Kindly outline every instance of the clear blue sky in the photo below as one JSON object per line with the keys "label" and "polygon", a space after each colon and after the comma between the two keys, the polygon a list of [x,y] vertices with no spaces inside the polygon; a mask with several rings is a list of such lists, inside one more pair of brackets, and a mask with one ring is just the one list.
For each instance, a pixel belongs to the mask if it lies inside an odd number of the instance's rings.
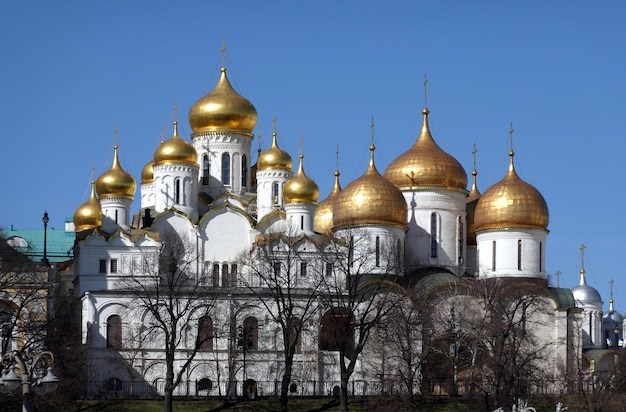
{"label": "clear blue sky", "polygon": [[[615,263],[626,254],[626,208],[624,114],[626,110],[626,4],[622,1],[497,1],[319,1],[311,2],[281,1],[5,1],[0,3],[0,93],[1,99],[3,200],[0,204],[0,227],[38,228],[44,209],[49,211],[52,226],[62,230],[64,219],[87,199],[93,164],[96,177],[110,167],[114,144],[119,143],[122,166],[140,181],[140,173],[160,141],[163,122],[169,139],[175,98],[183,136],[190,137],[187,114],[191,104],[212,89],[220,74],[222,37],[226,36],[226,61],[233,86],[257,107],[263,148],[268,148],[275,109],[280,145],[297,159],[300,135],[304,138],[305,170],[319,185],[322,199],[330,192],[335,166],[335,147],[338,142],[342,186],[364,173],[368,156],[371,115],[375,116],[376,162],[381,172],[413,143],[419,129],[424,102],[423,79],[427,72],[431,131],[439,145],[458,159],[471,174],[473,142],[478,146],[478,182],[481,192],[504,177],[508,161],[509,123],[513,121],[516,167],[521,177],[542,191],[550,210],[547,262],[548,273],[563,272],[560,285],[571,287],[578,283],[581,244],[586,243],[585,263],[589,283],[600,291],[608,308],[610,278],[615,278],[616,309],[626,310],[626,269]],[[139,189],[132,211],[139,208]]]}

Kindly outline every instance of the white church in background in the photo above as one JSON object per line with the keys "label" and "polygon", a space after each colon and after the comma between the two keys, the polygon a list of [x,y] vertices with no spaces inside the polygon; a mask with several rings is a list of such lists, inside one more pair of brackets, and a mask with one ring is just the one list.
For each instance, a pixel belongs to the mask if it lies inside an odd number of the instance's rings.
{"label": "white church in background", "polygon": [[[116,145],[112,166],[93,183],[90,199],[73,214],[77,237],[73,266],[63,276],[72,294],[83,303],[79,317],[87,360],[85,375],[90,397],[111,390],[130,391],[129,383],[149,385],[157,394],[165,375],[162,342],[137,340],[149,319],[129,314],[133,298],[125,279],[145,256],[156,256],[163,246],[163,239],[173,233],[193,248],[198,262],[188,269],[190,280],[208,288],[218,296],[211,313],[199,319],[192,314],[180,332],[184,342],[177,354],[175,369],[186,361],[185,345],[193,346],[199,335],[211,337],[189,369],[184,384],[177,389],[179,395],[216,394],[231,376],[238,385],[230,391],[274,393],[275,388],[266,382],[280,381],[282,344],[276,326],[247,286],[240,256],[253,250],[259,239],[281,234],[296,240],[295,246],[312,250],[332,242],[351,242],[354,232],[371,240],[372,248],[353,253],[370,253],[369,273],[393,275],[404,287],[429,285],[433,289],[470,279],[544,279],[549,212],[542,194],[516,174],[512,149],[508,169],[502,171],[504,177],[481,194],[476,187],[476,170],[469,190],[467,173],[458,161],[438,146],[428,127],[429,110],[423,109],[423,126],[413,146],[397,157],[382,174],[375,165],[373,143],[369,165],[362,175],[342,188],[336,171],[333,191],[321,201],[317,184],[306,175],[302,154],[295,165],[290,154],[280,148],[274,132],[271,147],[257,154],[251,151],[258,114],[253,104],[233,90],[224,67],[214,89],[191,106],[188,119],[192,132],[189,140],[180,136],[175,122],[170,139],[162,141],[153,154],[146,153],[140,184],[120,166]],[[572,290],[544,286],[551,315],[545,320],[547,339],[552,341],[553,371],[577,370],[603,354],[608,341],[617,342],[614,331],[604,336],[602,302],[596,290],[587,286],[583,268],[579,285]],[[307,382],[317,382],[307,393],[328,394],[339,383],[339,373],[334,346],[318,336],[330,309],[320,306],[316,319],[306,325],[295,357],[293,381],[299,389]],[[352,378],[363,383],[378,380],[376,369],[359,362]],[[247,353],[241,353],[232,339],[239,329],[251,335]],[[621,341],[622,320],[611,304],[610,321]],[[295,265],[304,272],[307,264],[319,264],[312,253]],[[331,266],[320,269],[318,273],[331,272],[341,284],[346,276]],[[141,210],[129,209],[136,195],[141,197]],[[378,246],[392,245],[393,253]]]}

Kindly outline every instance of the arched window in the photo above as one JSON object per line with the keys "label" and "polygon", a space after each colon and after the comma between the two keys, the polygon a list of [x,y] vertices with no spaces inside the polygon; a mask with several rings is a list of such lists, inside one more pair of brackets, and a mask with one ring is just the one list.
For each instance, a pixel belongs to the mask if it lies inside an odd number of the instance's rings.
{"label": "arched window", "polygon": [[197,392],[204,391],[209,392],[211,391],[213,387],[212,382],[209,378],[203,378],[198,381],[196,389],[197,389]]}
{"label": "arched window", "polygon": [[230,185],[230,178],[231,180],[230,173],[230,156],[228,153],[224,153],[223,155],[222,153],[222,183],[225,185]]}
{"label": "arched window", "polygon": [[117,315],[110,315],[107,320],[107,348],[118,349],[122,349],[122,324],[121,317]]}
{"label": "arched window", "polygon": [[496,269],[496,241],[493,241],[492,244],[492,271],[495,271]]}
{"label": "arched window", "polygon": [[208,185],[209,183],[210,169],[209,159],[208,155],[204,155],[203,158],[203,165],[202,184],[204,185]]}
{"label": "arched window", "polygon": [[272,185],[272,201],[274,205],[278,205],[279,203],[279,184],[276,182],[275,181]]}
{"label": "arched window", "polygon": [[108,391],[120,391],[123,389],[123,385],[122,381],[118,378],[117,377],[113,377],[108,379],[105,383],[105,389]]}
{"label": "arched window", "polygon": [[241,167],[241,186],[243,187],[247,187],[247,174],[248,170],[247,165],[247,157],[246,155],[242,155],[241,162],[242,162]]}
{"label": "arched window", "polygon": [[223,263],[225,264],[222,264],[222,287],[228,287],[230,286],[229,275],[229,268],[227,263]]}
{"label": "arched window", "polygon": [[380,265],[380,237],[378,236],[376,236],[375,243],[375,262],[376,267],[379,267]]}
{"label": "arched window", "polygon": [[198,319],[198,332],[197,336],[196,347],[201,350],[213,350],[214,328],[212,318],[209,316],[203,316]]}
{"label": "arched window", "polygon": [[181,179],[177,178],[174,183],[174,203],[176,204],[180,204],[181,192],[181,187],[180,180]]}
{"label": "arched window", "polygon": [[322,318],[319,340],[319,350],[337,351],[342,350],[348,354],[353,350],[354,344],[354,317],[349,311],[344,308],[332,308],[325,313]]}
{"label": "arched window", "polygon": [[543,271],[543,249],[542,242],[540,242],[539,245],[539,254],[538,271],[541,272]]}
{"label": "arched window", "polygon": [[220,266],[218,263],[214,263],[213,266],[212,274],[212,278],[213,286],[215,287],[219,286],[219,280]]}
{"label": "arched window", "polygon": [[457,221],[458,235],[457,233],[458,264],[461,265],[465,262],[463,262],[464,246],[464,225],[461,216],[458,216]]}
{"label": "arched window", "polygon": [[519,239],[517,245],[517,268],[518,270],[522,270],[522,241],[523,240]]}
{"label": "arched window", "polygon": [[239,345],[243,350],[258,350],[258,321],[255,317],[251,316],[244,319],[242,331],[242,336],[240,336],[240,340]]}
{"label": "arched window", "polygon": [[431,213],[431,221],[430,228],[431,240],[430,247],[431,253],[431,258],[436,258],[438,253],[437,242],[438,220],[437,214],[435,213]]}

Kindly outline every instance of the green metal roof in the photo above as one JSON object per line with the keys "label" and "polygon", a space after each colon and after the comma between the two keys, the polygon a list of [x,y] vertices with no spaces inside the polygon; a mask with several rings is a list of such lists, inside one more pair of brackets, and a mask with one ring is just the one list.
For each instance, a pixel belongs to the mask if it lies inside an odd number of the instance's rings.
{"label": "green metal roof", "polygon": [[571,289],[565,288],[549,288],[551,292],[555,295],[560,308],[564,309],[568,309],[575,308],[576,306],[575,300]]}
{"label": "green metal roof", "polygon": [[[12,241],[25,244],[22,246],[13,247],[34,261],[39,261],[43,258],[44,240],[44,231],[43,227],[39,229],[16,229],[12,225],[7,229],[0,229],[0,235],[12,244],[11,239]],[[47,257],[50,262],[61,262],[66,261],[72,257],[72,250],[76,236],[75,232],[56,229],[48,227],[46,235],[47,241]]]}

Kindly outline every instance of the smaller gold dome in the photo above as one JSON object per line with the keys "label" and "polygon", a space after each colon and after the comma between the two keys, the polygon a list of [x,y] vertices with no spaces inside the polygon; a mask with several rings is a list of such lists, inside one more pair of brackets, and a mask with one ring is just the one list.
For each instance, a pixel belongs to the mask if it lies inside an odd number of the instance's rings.
{"label": "smaller gold dome", "polygon": [[423,124],[419,137],[410,149],[391,162],[383,176],[403,190],[414,190],[426,186],[436,186],[441,188],[465,191],[467,186],[467,174],[459,162],[452,156],[441,149],[434,140],[430,132],[428,124],[428,109],[423,109]]}
{"label": "smaller gold dome", "polygon": [[74,223],[76,232],[96,228],[102,226],[102,212],[100,203],[96,197],[95,190],[95,182],[91,181],[91,195],[87,202],[86,202],[77,208],[74,214]]}
{"label": "smaller gold dome", "polygon": [[222,67],[220,79],[214,89],[195,103],[190,110],[188,117],[190,126],[194,132],[200,132],[220,130],[237,130],[246,134],[252,135],[252,131],[256,125],[257,121],[257,112],[253,105],[246,99],[237,93],[233,88],[226,75],[226,69]]}
{"label": "smaller gold dome", "polygon": [[315,232],[332,236],[333,218],[333,210],[335,201],[342,189],[340,185],[339,178],[340,173],[337,169],[334,174],[335,178],[334,186],[329,195],[323,201],[319,203],[314,213],[314,228]]}
{"label": "smaller gold dome", "polygon": [[349,184],[338,196],[333,209],[333,229],[337,228],[372,224],[391,225],[406,227],[407,219],[407,203],[401,191],[392,183],[381,175],[375,167],[374,158],[374,144],[370,148],[371,153],[369,167],[363,175]]}
{"label": "smaller gold dome", "polygon": [[133,199],[136,188],[136,183],[134,179],[130,174],[123,170],[119,163],[118,156],[118,146],[114,146],[114,156],[113,163],[110,169],[99,177],[96,182],[96,190],[100,198],[115,197],[121,196]]}
{"label": "smaller gold dome", "polygon": [[261,154],[257,161],[257,171],[260,171],[270,169],[284,169],[293,170],[292,160],[289,154],[278,147],[277,140],[277,134],[273,132],[273,137],[272,146],[266,151]]}
{"label": "smaller gold dome", "polygon": [[286,182],[283,191],[283,197],[285,204],[292,203],[313,203],[317,202],[319,195],[319,189],[317,184],[304,173],[303,166],[303,155],[300,155],[300,163],[298,171],[295,176],[294,176]]}
{"label": "smaller gold dome", "polygon": [[173,163],[191,163],[197,165],[197,153],[192,144],[180,138],[178,134],[177,122],[174,122],[174,133],[171,139],[161,143],[154,153],[154,164]]}
{"label": "smaller gold dome", "polygon": [[466,203],[467,244],[468,247],[473,247],[477,246],[475,229],[474,218],[476,206],[481,196],[482,196],[480,192],[477,187],[476,181],[477,171],[474,169],[472,172],[473,180],[472,187],[467,198]]}
{"label": "smaller gold dome", "polygon": [[522,180],[516,173],[513,162],[514,152],[510,151],[510,163],[508,171],[503,179],[486,190],[476,205],[474,216],[474,224],[476,232],[489,229],[520,228],[542,229],[547,230],[549,219],[549,212],[545,199],[537,189]]}
{"label": "smaller gold dome", "polygon": [[141,177],[142,178],[141,183],[144,184],[152,183],[154,180],[154,173],[153,168],[154,164],[154,160],[150,160],[144,167],[142,170]]}

